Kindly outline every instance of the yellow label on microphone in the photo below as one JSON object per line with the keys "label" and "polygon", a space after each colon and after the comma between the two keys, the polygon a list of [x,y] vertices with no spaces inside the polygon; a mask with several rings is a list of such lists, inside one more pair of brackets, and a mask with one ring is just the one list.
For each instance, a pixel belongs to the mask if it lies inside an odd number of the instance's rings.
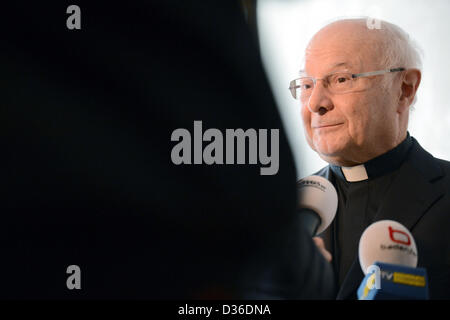
{"label": "yellow label on microphone", "polygon": [[360,299],[362,300],[366,298],[369,292],[375,285],[375,274],[372,274],[367,280],[364,289],[363,295]]}
{"label": "yellow label on microphone", "polygon": [[393,275],[393,282],[408,285],[421,287],[425,287],[426,282],[424,276],[410,274],[398,272],[394,272]]}

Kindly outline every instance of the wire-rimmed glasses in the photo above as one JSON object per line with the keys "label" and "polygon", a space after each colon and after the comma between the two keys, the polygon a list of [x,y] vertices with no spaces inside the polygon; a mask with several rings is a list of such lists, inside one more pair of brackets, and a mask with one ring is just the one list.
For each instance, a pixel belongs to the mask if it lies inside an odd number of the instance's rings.
{"label": "wire-rimmed glasses", "polygon": [[354,74],[350,72],[334,72],[322,78],[306,77],[301,77],[291,81],[289,88],[294,99],[304,100],[309,98],[318,80],[324,80],[324,85],[332,94],[340,94],[357,91],[363,89],[364,83],[356,80],[359,78],[380,75],[388,73],[403,71],[407,69],[400,67],[398,68],[394,68],[369,72]]}

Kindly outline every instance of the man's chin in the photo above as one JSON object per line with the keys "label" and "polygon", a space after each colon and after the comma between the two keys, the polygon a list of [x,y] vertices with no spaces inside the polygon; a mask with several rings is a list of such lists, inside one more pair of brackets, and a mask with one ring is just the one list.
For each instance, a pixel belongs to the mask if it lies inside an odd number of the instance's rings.
{"label": "man's chin", "polygon": [[320,158],[329,163],[334,165],[338,165],[340,166],[345,164],[346,162],[346,158],[344,157],[345,151],[343,148],[319,148],[316,146],[315,150],[320,157]]}
{"label": "man's chin", "polygon": [[350,167],[358,164],[361,162],[357,162],[353,161],[351,157],[345,157],[345,156],[344,152],[343,152],[336,154],[326,154],[318,152],[317,152],[321,159],[330,164],[338,166]]}
{"label": "man's chin", "polygon": [[329,158],[339,157],[344,151],[344,148],[337,146],[333,146],[327,145],[325,146],[316,144],[314,150],[320,155],[318,156]]}
{"label": "man's chin", "polygon": [[345,146],[336,144],[324,144],[323,141],[316,143],[312,142],[314,143],[310,143],[310,147],[319,155],[321,159],[331,164],[338,165],[344,165],[346,162],[346,150]]}
{"label": "man's chin", "polygon": [[319,155],[321,159],[330,164],[336,165],[340,165],[340,159],[341,158],[330,155],[323,154],[318,152],[318,156]]}

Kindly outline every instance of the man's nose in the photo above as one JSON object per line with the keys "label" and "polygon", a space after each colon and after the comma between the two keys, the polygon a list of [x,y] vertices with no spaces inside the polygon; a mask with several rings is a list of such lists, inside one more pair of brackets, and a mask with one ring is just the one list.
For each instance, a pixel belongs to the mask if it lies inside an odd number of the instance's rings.
{"label": "man's nose", "polygon": [[322,79],[318,79],[307,102],[307,106],[311,113],[318,113],[322,115],[334,108],[333,104],[329,96],[328,90],[324,87],[324,83]]}

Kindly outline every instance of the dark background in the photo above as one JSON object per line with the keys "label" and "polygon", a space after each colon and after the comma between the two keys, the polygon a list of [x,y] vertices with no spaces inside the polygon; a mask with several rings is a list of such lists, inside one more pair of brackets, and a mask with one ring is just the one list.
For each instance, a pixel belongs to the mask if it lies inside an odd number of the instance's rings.
{"label": "dark background", "polygon": [[[278,113],[262,68],[255,35],[239,1],[189,1],[61,2],[56,3],[17,1],[2,7],[0,23],[0,92],[2,144],[0,180],[3,185],[0,202],[1,299],[30,298],[149,298],[153,299],[194,298],[323,297],[322,263],[318,269],[312,262],[324,260],[313,248],[310,239],[302,236],[296,214],[295,168]],[[280,129],[280,164],[277,176],[260,176],[260,165],[173,165],[169,154],[176,143],[169,140],[176,128],[185,128],[192,132],[194,120],[203,120],[203,128],[217,128],[224,132],[226,128]],[[73,264],[80,266],[82,289],[71,291],[66,288],[66,267]],[[81,7],[81,30],[68,30],[66,9],[71,3]]]}

